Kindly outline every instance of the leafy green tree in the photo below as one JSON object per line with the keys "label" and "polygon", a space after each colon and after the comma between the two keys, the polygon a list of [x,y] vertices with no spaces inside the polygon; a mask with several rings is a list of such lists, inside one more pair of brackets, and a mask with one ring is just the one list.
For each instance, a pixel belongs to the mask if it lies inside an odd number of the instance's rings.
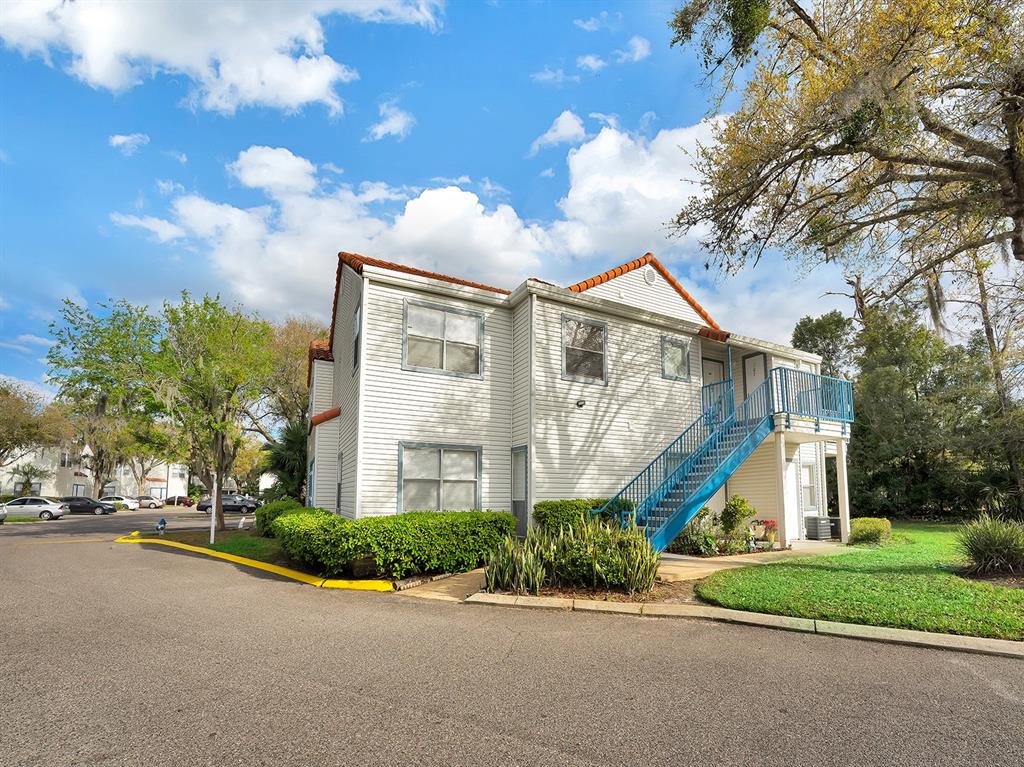
{"label": "leafy green tree", "polygon": [[273,489],[276,497],[285,497],[303,500],[305,496],[304,489],[307,473],[307,446],[308,428],[305,421],[291,421],[283,428],[279,440],[271,446],[267,453],[267,470],[277,478],[277,483]]}
{"label": "leafy green tree", "polygon": [[822,355],[821,371],[824,375],[835,376],[842,376],[847,373],[852,360],[853,340],[853,322],[836,309],[816,318],[806,316],[800,319],[793,330],[791,342],[795,348]]}
{"label": "leafy green tree", "polygon": [[[155,368],[158,373],[155,384],[158,396],[182,432],[198,448],[193,454],[203,459],[199,476],[208,489],[213,487],[212,469],[222,483],[232,475],[237,453],[241,445],[247,407],[258,398],[272,369],[271,348],[272,330],[269,324],[237,307],[229,308],[216,297],[205,296],[197,300],[184,291],[179,304],[165,303],[163,311],[164,331]],[[214,498],[217,530],[225,530],[221,497]]]}
{"label": "leafy green tree", "polygon": [[48,354],[49,374],[58,386],[58,400],[66,404],[82,440],[89,448],[88,467],[93,476],[93,496],[100,497],[104,486],[113,478],[116,467],[128,461],[133,440],[133,424],[150,421],[160,409],[151,385],[161,327],[160,320],[141,307],[123,300],[99,304],[97,313],[70,300],[64,300],[60,321],[50,326],[55,342]]}
{"label": "leafy green tree", "polygon": [[16,463],[34,450],[57,445],[70,439],[73,435],[70,423],[60,405],[46,404],[41,397],[26,388],[0,378],[0,468]]}
{"label": "leafy green tree", "polygon": [[309,395],[307,381],[309,344],[315,340],[327,340],[328,328],[318,321],[304,317],[289,317],[283,322],[273,325],[273,337],[271,343],[272,368],[258,399],[249,405],[246,412],[251,422],[249,428],[258,433],[270,444],[276,441],[275,432],[282,425],[292,421],[302,421],[308,418]]}
{"label": "leafy green tree", "polygon": [[850,447],[850,485],[852,509],[859,515],[898,516],[967,514],[977,508],[979,492],[991,476],[978,461],[974,448],[985,428],[985,412],[991,401],[991,386],[984,355],[976,349],[948,344],[935,332],[923,326],[912,309],[887,307],[870,310],[857,340],[859,372],[855,382],[856,421],[853,426]]}
{"label": "leafy green tree", "polygon": [[696,163],[705,191],[685,205],[674,224],[682,232],[701,226],[708,233],[703,242],[721,265],[732,271],[757,260],[767,248],[780,248],[791,255],[843,261],[848,273],[869,272],[869,285],[853,280],[860,302],[885,301],[907,289],[941,291],[941,271],[965,254],[1004,248],[1024,262],[1024,77],[1020,72],[1024,21],[1019,0],[911,0],[858,3],[834,0],[687,0],[672,18],[673,45],[696,43],[708,75],[720,77],[720,97],[742,88],[741,104],[717,124],[714,141],[698,151]]}

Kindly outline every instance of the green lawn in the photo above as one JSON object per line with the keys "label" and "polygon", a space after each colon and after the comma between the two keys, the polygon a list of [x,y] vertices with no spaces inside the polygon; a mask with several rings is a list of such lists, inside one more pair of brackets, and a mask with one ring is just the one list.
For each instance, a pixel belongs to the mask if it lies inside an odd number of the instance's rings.
{"label": "green lawn", "polygon": [[37,516],[31,515],[25,515],[9,514],[4,523],[25,523],[40,522],[44,521]]}
{"label": "green lawn", "polygon": [[730,608],[824,620],[1018,640],[1024,640],[1024,589],[1008,588],[962,578],[954,573],[963,562],[955,547],[955,525],[917,523],[893,525],[896,542],[880,547],[855,547],[854,551],[828,556],[800,558],[784,562],[715,573],[696,586],[697,595],[709,602]]}
{"label": "green lawn", "polygon": [[229,530],[216,533],[216,543],[211,546],[209,542],[209,533],[205,531],[184,531],[167,533],[163,538],[173,540],[218,551],[269,563],[290,566],[279,542],[275,539],[257,536],[253,530]]}

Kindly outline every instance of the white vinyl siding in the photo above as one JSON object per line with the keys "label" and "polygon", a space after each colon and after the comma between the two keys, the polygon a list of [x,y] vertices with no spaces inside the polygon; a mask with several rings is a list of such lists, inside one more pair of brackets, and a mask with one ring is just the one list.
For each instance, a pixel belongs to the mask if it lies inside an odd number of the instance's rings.
{"label": "white vinyl siding", "polygon": [[[708,324],[685,299],[651,266],[647,265],[615,278],[587,290],[583,294],[627,304],[649,311],[697,323],[704,326]],[[648,271],[653,272],[653,284],[649,284],[645,278]]]}
{"label": "white vinyl siding", "polygon": [[[780,520],[778,505],[778,474],[776,466],[775,434],[770,435],[758,446],[750,456],[728,480],[728,497],[739,496],[746,498],[754,508],[758,519],[771,519]],[[793,449],[788,444],[787,449]]]}
{"label": "white vinyl siding", "polygon": [[[366,309],[362,299],[363,278],[349,267],[344,265],[336,321],[333,353],[335,361],[334,405],[340,407],[340,415],[334,421],[336,432],[336,442],[328,447],[324,457],[337,467],[337,454],[341,452],[342,462],[340,467],[341,501],[337,513],[352,519],[357,515],[357,494],[358,463],[360,452],[358,422],[360,399],[360,383],[363,373],[360,365],[354,364],[353,356],[357,347],[354,318],[358,314],[362,325],[367,324]],[[365,341],[360,337],[358,346],[361,357],[365,358]],[[339,495],[335,488],[335,499]]]}
{"label": "white vinyl siding", "polygon": [[[364,305],[368,320],[363,344],[364,418],[360,444],[361,477],[360,484],[361,516],[395,514],[399,507],[398,480],[399,442],[477,446],[481,447],[480,504],[483,509],[508,510],[511,505],[511,436],[513,373],[512,310],[506,306],[496,306],[467,299],[443,297],[370,279]],[[478,313],[483,320],[482,377],[442,375],[403,369],[403,338],[404,310],[406,299]]]}
{"label": "white vinyl siding", "polygon": [[530,380],[532,372],[530,341],[531,330],[530,299],[521,301],[514,309],[513,328],[513,363],[512,367],[513,385],[512,424],[512,443],[518,446],[527,444],[529,439],[530,421],[529,405],[530,391]]}
{"label": "white vinyl siding", "polygon": [[[661,376],[661,338],[665,329],[573,307],[570,313],[561,303],[539,297],[535,304],[534,397],[534,449],[531,494],[534,500],[603,496],[616,492],[700,414],[700,381],[670,381]],[[606,387],[566,379],[562,376],[562,314],[607,324],[606,361],[608,380]],[[700,340],[692,337],[690,346],[691,368],[700,357]]]}

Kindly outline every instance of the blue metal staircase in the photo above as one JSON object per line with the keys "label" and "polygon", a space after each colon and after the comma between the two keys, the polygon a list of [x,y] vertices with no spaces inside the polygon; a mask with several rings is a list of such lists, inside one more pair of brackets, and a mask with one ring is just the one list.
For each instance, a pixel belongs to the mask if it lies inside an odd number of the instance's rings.
{"label": "blue metal staircase", "polygon": [[822,420],[848,424],[853,422],[852,386],[849,381],[782,367],[771,370],[765,380],[739,405],[734,407],[734,389],[732,379],[703,387],[701,394],[702,414],[617,494],[595,513],[616,516],[633,515],[646,532],[655,550],[664,550],[686,525],[774,429],[776,415],[795,416],[814,419],[816,430]]}

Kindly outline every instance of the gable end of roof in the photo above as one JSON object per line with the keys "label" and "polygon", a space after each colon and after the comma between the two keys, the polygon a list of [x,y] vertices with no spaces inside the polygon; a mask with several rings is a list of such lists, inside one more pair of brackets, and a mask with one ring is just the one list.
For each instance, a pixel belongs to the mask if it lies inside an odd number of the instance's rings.
{"label": "gable end of roof", "polygon": [[570,291],[580,293],[640,268],[646,265],[650,264],[713,330],[721,331],[720,327],[709,314],[678,281],[656,257],[653,253],[648,252],[644,256],[590,278],[577,283],[568,287]]}

